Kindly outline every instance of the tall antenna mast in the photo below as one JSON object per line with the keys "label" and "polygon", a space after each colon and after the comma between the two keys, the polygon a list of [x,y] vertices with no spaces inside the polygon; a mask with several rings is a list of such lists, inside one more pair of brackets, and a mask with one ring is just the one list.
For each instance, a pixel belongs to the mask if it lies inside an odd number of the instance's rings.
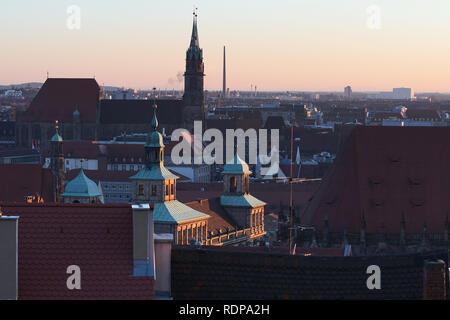
{"label": "tall antenna mast", "polygon": [[225,99],[226,96],[226,63],[226,48],[224,45],[223,52],[223,92],[222,94]]}
{"label": "tall antenna mast", "polygon": [[290,162],[290,168],[289,189],[289,194],[290,192],[289,199],[290,217],[289,221],[290,223],[289,234],[289,252],[292,256],[294,254],[293,249],[293,245],[294,241],[293,236],[293,226],[294,228],[293,219],[293,185],[292,187],[293,181],[293,125],[291,122],[291,142],[290,151],[291,155],[290,156],[291,161]]}

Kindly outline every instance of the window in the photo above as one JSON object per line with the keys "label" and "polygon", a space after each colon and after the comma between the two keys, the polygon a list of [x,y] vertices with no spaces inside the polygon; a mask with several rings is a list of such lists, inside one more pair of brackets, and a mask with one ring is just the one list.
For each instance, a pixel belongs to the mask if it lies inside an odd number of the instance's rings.
{"label": "window", "polygon": [[145,191],[144,186],[145,185],[140,184],[139,187],[139,195],[144,195],[144,189]]}
{"label": "window", "polygon": [[155,196],[157,192],[157,190],[156,185],[152,185],[152,196]]}
{"label": "window", "polygon": [[171,195],[174,195],[174,184],[172,184],[170,185],[171,191]]}
{"label": "window", "polygon": [[165,191],[166,195],[169,195],[169,185],[166,185],[165,187]]}
{"label": "window", "polygon": [[236,192],[237,186],[236,177],[231,177],[230,180],[230,191],[231,193]]}

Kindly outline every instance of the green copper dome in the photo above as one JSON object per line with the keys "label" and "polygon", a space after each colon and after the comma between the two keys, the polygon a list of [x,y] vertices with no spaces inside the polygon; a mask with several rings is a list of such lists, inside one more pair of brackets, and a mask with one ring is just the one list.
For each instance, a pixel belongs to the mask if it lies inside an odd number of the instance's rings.
{"label": "green copper dome", "polygon": [[153,105],[154,112],[151,124],[152,130],[147,136],[145,146],[148,147],[155,147],[157,148],[164,147],[163,138],[161,134],[157,131],[158,127],[158,122],[156,114],[156,110],[157,108],[156,104]]}
{"label": "green copper dome", "polygon": [[243,174],[252,173],[249,169],[249,167],[246,162],[239,157],[237,153],[232,161],[230,161],[225,164],[224,169],[222,173],[225,174]]}
{"label": "green copper dome", "polygon": [[63,140],[63,138],[57,133],[51,138],[51,142],[62,142]]}
{"label": "green copper dome", "polygon": [[101,193],[99,192],[97,184],[86,176],[82,168],[78,175],[74,179],[67,183],[65,188],[65,192],[61,196],[78,197],[92,197],[101,196]]}
{"label": "green copper dome", "polygon": [[156,148],[164,147],[163,139],[162,135],[158,132],[157,131],[153,131],[147,135],[146,142],[145,146],[148,147],[158,147]]}
{"label": "green copper dome", "polygon": [[59,122],[57,119],[55,122],[55,133],[51,139],[50,141],[53,142],[62,142],[63,140],[62,136],[59,133]]}

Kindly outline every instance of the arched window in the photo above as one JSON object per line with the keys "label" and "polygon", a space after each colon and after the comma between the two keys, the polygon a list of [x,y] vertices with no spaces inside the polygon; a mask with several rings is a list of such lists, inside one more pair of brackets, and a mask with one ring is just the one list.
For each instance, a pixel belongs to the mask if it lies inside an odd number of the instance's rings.
{"label": "arched window", "polygon": [[236,177],[231,177],[230,180],[230,191],[231,193],[236,192],[237,188],[237,186]]}

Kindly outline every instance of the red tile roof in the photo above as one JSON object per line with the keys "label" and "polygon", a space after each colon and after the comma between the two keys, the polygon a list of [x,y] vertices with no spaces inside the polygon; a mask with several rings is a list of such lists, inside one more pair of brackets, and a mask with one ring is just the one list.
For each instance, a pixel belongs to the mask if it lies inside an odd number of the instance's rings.
{"label": "red tile roof", "polygon": [[[99,118],[102,124],[150,124],[153,116],[153,100],[102,100]],[[160,126],[168,124],[175,125],[181,124],[182,120],[182,113],[184,106],[183,100],[165,100],[161,99],[156,101],[158,108],[158,119]]]}
{"label": "red tile roof", "polygon": [[0,184],[0,201],[19,202],[26,202],[25,197],[38,195],[46,202],[52,202],[52,176],[50,170],[42,168],[42,166],[37,164],[0,164],[0,176],[2,180]]}
{"label": "red tile roof", "polygon": [[361,223],[361,214],[364,210],[367,232],[380,232],[383,224],[387,233],[399,233],[403,211],[405,215],[407,233],[422,233],[425,221],[428,232],[443,233],[446,219],[446,213],[450,208],[448,200],[450,192],[450,128],[386,127],[357,127],[352,132],[322,184],[303,214],[302,223],[316,226],[317,230],[322,228],[325,215],[328,214],[330,232],[342,232],[346,226],[349,232],[359,232]]}
{"label": "red tile roof", "polygon": [[95,79],[77,79],[49,78],[44,84],[28,108],[21,117],[21,120],[27,122],[51,122],[58,120],[65,122],[73,122],[73,113],[77,108],[80,113],[80,120],[83,122],[96,122],[97,105],[101,96],[101,89]]}
{"label": "red tile roof", "polygon": [[224,231],[227,226],[230,231],[234,231],[238,224],[234,220],[223,208],[220,204],[220,197],[215,198],[207,199],[185,203],[188,206],[196,210],[207,214],[211,217],[208,221],[208,229],[215,231],[218,227]]}
{"label": "red tile roof", "polygon": [[[19,216],[19,231],[18,256],[19,299],[154,299],[154,281],[152,277],[132,277],[133,269],[133,260],[132,211],[130,205],[113,205],[53,204],[35,205],[3,204],[1,207],[4,215]],[[66,271],[69,265],[78,265],[81,270],[81,290],[67,290],[66,281],[69,276]]]}

